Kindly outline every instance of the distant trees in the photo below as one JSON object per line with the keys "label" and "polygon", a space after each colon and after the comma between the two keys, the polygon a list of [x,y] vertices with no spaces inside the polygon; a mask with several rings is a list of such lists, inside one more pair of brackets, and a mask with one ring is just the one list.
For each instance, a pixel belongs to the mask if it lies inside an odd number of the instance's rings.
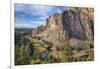
{"label": "distant trees", "polygon": [[94,51],[90,51],[87,59],[89,61],[93,61],[94,59]]}
{"label": "distant trees", "polygon": [[85,49],[86,50],[92,48],[93,48],[93,44],[89,43],[85,45],[87,46],[82,47],[80,44],[77,46],[71,46],[68,41],[65,41],[63,45],[61,46],[54,46],[53,43],[45,40],[37,39],[37,38],[34,40],[30,41],[30,39],[26,38],[27,36],[22,34],[16,33],[15,36],[15,65],[19,65],[32,64],[38,64],[47,63],[51,63],[66,62],[71,62],[76,61],[74,62],[79,61],[87,61],[85,60],[89,61],[94,60],[94,55],[93,51],[89,51],[89,55],[82,57],[77,57],[75,58],[72,56],[78,52],[79,53],[80,51]]}
{"label": "distant trees", "polygon": [[27,61],[29,60],[27,55],[25,51],[25,46],[23,45],[24,46],[16,47],[15,50],[15,65],[22,65],[30,63]]}
{"label": "distant trees", "polygon": [[65,58],[67,62],[72,62],[73,60],[72,53],[73,55],[72,51],[72,48],[69,43],[70,42],[65,42],[63,46],[62,45],[62,50],[63,50],[66,58]]}
{"label": "distant trees", "polygon": [[18,65],[29,64],[29,61],[31,57],[32,55],[33,57],[34,47],[30,41],[28,40],[30,39],[24,38],[26,37],[22,34],[20,34],[16,33],[15,36],[15,64]]}

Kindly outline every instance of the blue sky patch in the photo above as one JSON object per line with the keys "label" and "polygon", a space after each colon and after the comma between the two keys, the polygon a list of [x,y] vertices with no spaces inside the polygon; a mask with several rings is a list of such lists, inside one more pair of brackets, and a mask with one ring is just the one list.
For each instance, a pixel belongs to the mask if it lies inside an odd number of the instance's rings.
{"label": "blue sky patch", "polygon": [[40,5],[26,4],[15,4],[14,7],[15,8],[14,11],[15,23],[15,27],[32,27],[33,28],[34,27],[35,28],[41,25],[46,23],[46,18],[48,18],[50,16],[54,15],[54,13],[60,13],[65,10],[67,9],[67,7],[61,6],[52,6]]}

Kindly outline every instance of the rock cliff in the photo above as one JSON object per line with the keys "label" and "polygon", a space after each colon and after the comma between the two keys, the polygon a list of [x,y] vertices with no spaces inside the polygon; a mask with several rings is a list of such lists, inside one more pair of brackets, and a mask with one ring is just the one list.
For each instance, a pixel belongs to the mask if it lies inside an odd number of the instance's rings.
{"label": "rock cliff", "polygon": [[64,41],[68,40],[68,41],[72,39],[77,39],[79,42],[79,40],[82,41],[93,41],[94,37],[94,9],[92,8],[83,8],[75,7],[77,8],[73,7],[70,7],[68,10],[64,11],[61,13],[57,13],[52,16],[48,16],[50,17],[46,19],[46,25],[44,26],[37,27],[39,28],[37,29],[34,31],[33,30],[32,36],[36,36],[37,35],[41,37],[42,37],[42,39],[52,42],[54,45],[59,45],[63,44]]}

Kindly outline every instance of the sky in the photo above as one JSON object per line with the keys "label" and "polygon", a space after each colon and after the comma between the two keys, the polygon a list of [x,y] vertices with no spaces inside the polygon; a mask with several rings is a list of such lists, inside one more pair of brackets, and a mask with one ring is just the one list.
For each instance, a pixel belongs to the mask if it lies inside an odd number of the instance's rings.
{"label": "sky", "polygon": [[27,4],[20,4],[16,3],[14,6],[14,13],[15,23],[15,27],[22,27],[20,28],[24,27],[31,28],[35,28],[41,25],[44,25],[46,22],[46,18],[48,18],[50,16],[54,15],[54,13],[61,13],[62,11],[67,9],[67,7],[61,6],[53,6],[41,5]]}

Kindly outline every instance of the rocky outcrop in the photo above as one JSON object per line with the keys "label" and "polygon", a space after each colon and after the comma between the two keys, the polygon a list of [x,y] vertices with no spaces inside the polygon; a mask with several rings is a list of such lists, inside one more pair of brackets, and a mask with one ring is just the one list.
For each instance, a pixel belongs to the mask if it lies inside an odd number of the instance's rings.
{"label": "rocky outcrop", "polygon": [[56,45],[59,45],[64,42],[66,38],[65,37],[66,34],[65,34],[62,20],[62,14],[60,14],[56,13],[54,16],[50,16],[47,20],[46,28],[45,32],[44,39],[51,42]]}
{"label": "rocky outcrop", "polygon": [[43,39],[51,42],[55,45],[59,45],[63,44],[63,42],[67,40],[76,39],[81,41],[85,41],[85,40],[89,41],[93,41],[94,37],[94,9],[92,8],[83,8],[75,7],[77,8],[72,7],[67,10],[61,13],[57,13],[52,16],[48,16],[50,17],[47,19],[45,27],[44,26],[39,28],[38,30],[37,28],[37,32],[39,33],[36,34],[34,31],[33,34],[35,33],[35,35],[38,35],[42,37],[43,37]]}
{"label": "rocky outcrop", "polygon": [[71,8],[67,11],[65,11],[62,13],[63,25],[65,29],[67,35],[68,33],[68,37],[70,38],[74,38],[82,40],[93,40],[93,26],[94,22],[93,15],[93,9],[91,8]]}

